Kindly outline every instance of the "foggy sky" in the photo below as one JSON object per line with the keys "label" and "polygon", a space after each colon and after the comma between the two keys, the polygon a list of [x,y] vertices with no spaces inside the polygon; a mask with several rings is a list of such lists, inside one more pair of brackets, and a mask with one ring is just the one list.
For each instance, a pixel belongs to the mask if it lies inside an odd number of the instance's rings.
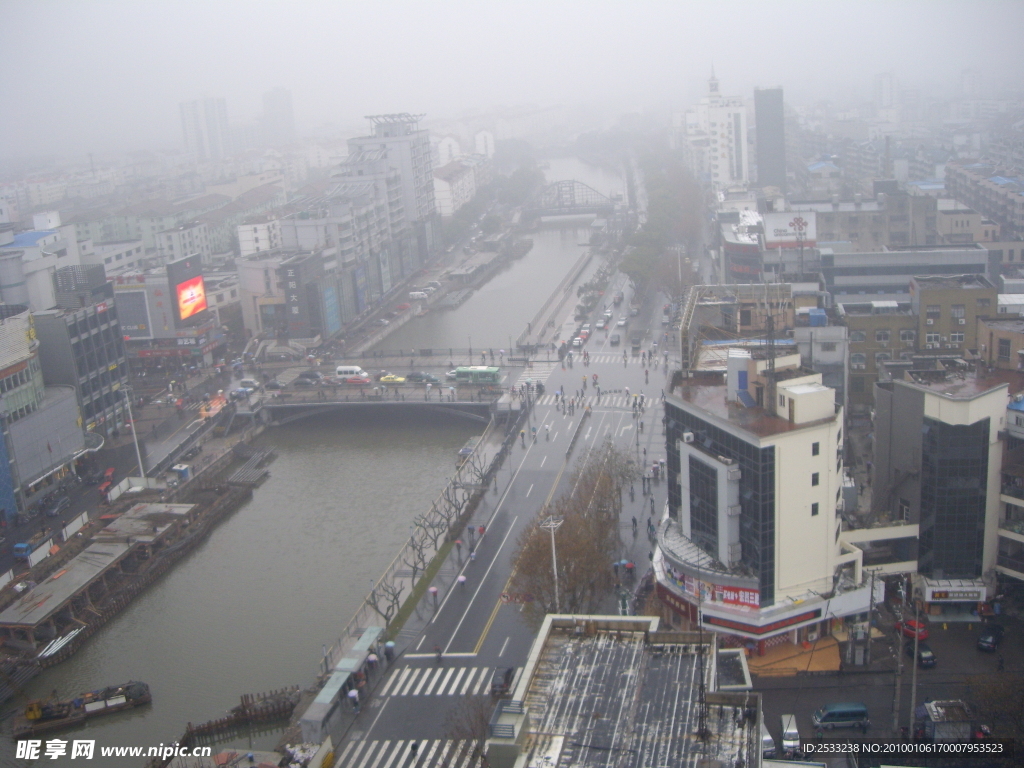
{"label": "foggy sky", "polygon": [[230,122],[246,122],[258,116],[263,92],[277,86],[291,88],[299,133],[324,123],[355,125],[364,114],[409,111],[440,118],[504,105],[603,104],[625,111],[657,106],[685,107],[701,95],[713,64],[724,93],[750,97],[754,86],[783,85],[790,103],[825,98],[842,103],[869,99],[872,75],[891,69],[905,85],[954,89],[960,70],[975,67],[991,80],[1010,81],[1023,71],[1024,2],[881,2],[840,0],[735,2],[716,0],[666,2],[439,0],[432,2],[347,2],[244,0],[132,0],[125,2],[94,0],[0,0],[0,157],[180,146],[179,102],[203,96],[226,96]]}

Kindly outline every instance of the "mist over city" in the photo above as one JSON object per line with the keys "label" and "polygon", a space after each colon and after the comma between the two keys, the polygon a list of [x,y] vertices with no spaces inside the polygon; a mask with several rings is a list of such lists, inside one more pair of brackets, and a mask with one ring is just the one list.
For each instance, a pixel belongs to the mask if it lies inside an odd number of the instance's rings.
{"label": "mist over city", "polygon": [[1024,745],[1024,88],[1024,5],[1018,2],[326,2],[0,1],[0,640],[0,768],[78,762],[158,768],[433,768],[823,766],[948,765],[951,753],[994,768],[1016,765]]}

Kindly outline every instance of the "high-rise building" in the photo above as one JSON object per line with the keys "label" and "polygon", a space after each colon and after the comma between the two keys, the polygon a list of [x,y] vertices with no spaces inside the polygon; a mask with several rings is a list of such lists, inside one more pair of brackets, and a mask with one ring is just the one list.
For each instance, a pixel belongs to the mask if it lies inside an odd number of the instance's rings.
{"label": "high-rise building", "polygon": [[194,154],[198,161],[223,159],[231,153],[231,146],[225,98],[205,98],[180,103],[180,110],[185,148]]}
{"label": "high-rise building", "polygon": [[400,114],[369,116],[373,129],[372,135],[350,139],[348,143],[350,156],[359,153],[382,150],[388,167],[396,169],[400,174],[405,221],[415,230],[420,261],[426,261],[434,253],[436,232],[439,225],[435,203],[431,145],[428,130],[420,128],[418,124],[423,115]]}
{"label": "high-rise building", "polygon": [[282,87],[277,87],[263,94],[263,130],[265,142],[273,146],[287,144],[293,142],[295,138],[295,126],[291,91]]}
{"label": "high-rise building", "polygon": [[774,186],[786,192],[786,149],[784,125],[784,105],[782,88],[771,88],[767,89],[755,89],[754,96],[755,105],[757,181],[759,187]]}
{"label": "high-rise building", "polygon": [[687,133],[691,144],[696,143],[700,145],[700,153],[703,157],[698,164],[702,173],[706,172],[715,189],[737,184],[746,184],[749,180],[749,164],[747,140],[747,118],[744,100],[739,97],[726,97],[721,94],[717,78],[713,74],[708,83],[708,95],[702,98],[692,119],[687,117]]}
{"label": "high-rise building", "polygon": [[803,640],[828,630],[833,620],[847,617],[854,622],[869,606],[869,595],[857,553],[843,548],[839,538],[844,480],[842,428],[844,409],[836,404],[834,389],[823,385],[821,374],[800,367],[800,355],[737,347],[729,350],[725,372],[717,362],[704,359],[665,394],[669,520],[658,530],[658,550],[653,559],[658,592],[675,611],[713,630],[764,644],[780,634]]}

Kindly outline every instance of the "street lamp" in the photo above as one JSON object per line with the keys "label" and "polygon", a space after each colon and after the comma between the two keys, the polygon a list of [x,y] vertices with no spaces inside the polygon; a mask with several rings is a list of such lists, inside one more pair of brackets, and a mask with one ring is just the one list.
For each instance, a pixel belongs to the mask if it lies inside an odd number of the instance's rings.
{"label": "street lamp", "polygon": [[556,614],[560,613],[560,605],[558,587],[557,564],[556,552],[554,535],[556,530],[563,524],[564,518],[552,516],[548,516],[544,521],[540,523],[540,527],[549,530],[551,537],[552,556]]}
{"label": "street lamp", "polygon": [[146,477],[146,473],[142,458],[138,440],[137,431],[132,414],[130,402],[131,398],[129,387],[123,387],[125,395],[128,417],[130,423],[140,474],[144,480]]}

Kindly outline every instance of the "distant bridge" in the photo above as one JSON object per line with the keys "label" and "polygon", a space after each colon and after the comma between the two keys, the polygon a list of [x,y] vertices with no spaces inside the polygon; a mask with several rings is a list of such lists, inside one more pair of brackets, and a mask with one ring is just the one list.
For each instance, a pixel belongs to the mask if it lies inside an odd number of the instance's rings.
{"label": "distant bridge", "polygon": [[548,184],[524,205],[522,219],[533,219],[544,216],[560,216],[594,214],[608,216],[614,211],[614,204],[611,199],[584,183],[572,180],[564,180]]}

